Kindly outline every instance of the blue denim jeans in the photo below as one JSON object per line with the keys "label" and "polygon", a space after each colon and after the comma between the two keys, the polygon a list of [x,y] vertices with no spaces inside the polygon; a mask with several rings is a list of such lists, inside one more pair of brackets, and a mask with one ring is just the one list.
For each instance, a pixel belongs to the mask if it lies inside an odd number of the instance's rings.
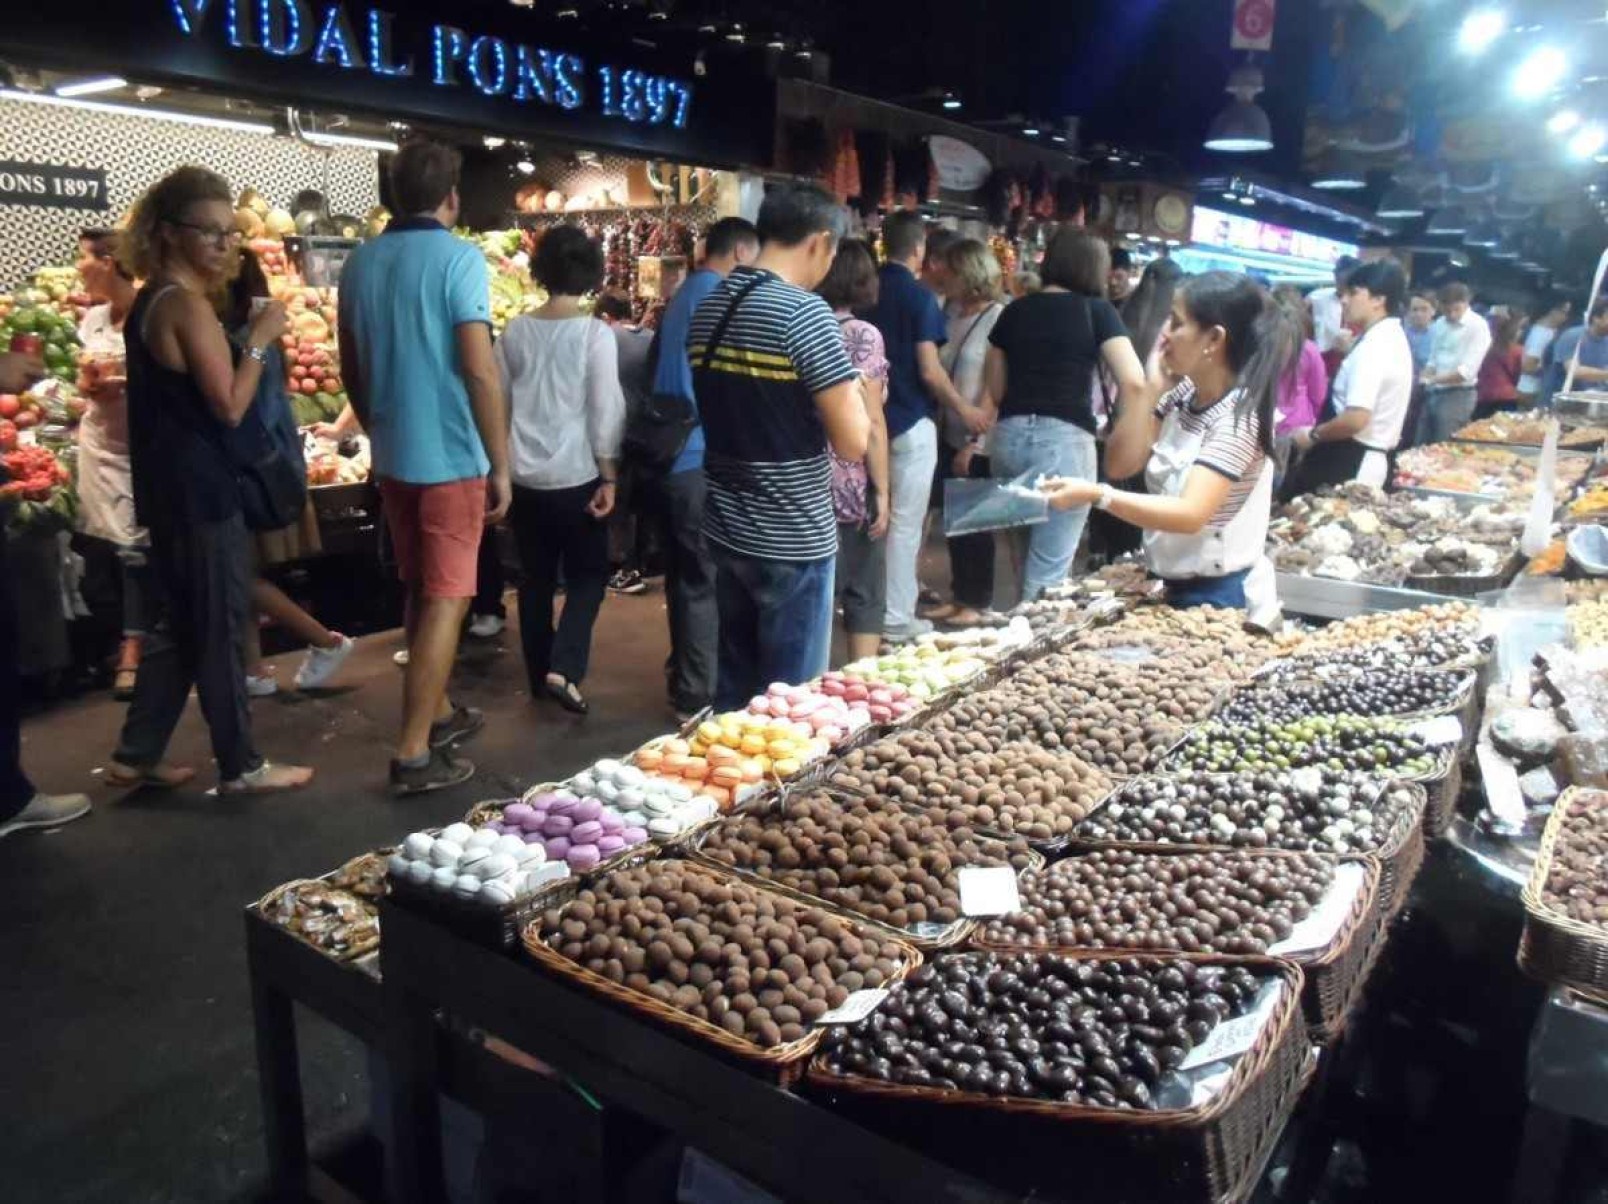
{"label": "blue denim jeans", "polygon": [[1247,604],[1245,583],[1250,570],[1246,569],[1216,577],[1201,577],[1166,581],[1166,603],[1177,609],[1210,606],[1232,609],[1245,609]]}
{"label": "blue denim jeans", "polygon": [[808,562],[770,560],[740,555],[711,543],[710,549],[716,570],[716,597],[719,616],[719,650],[715,704],[719,711],[739,709],[773,682],[801,683],[825,672],[829,660],[832,626],[834,557]]}
{"label": "blue denim jeans", "polygon": [[[1026,474],[1096,480],[1097,452],[1094,436],[1072,423],[1044,415],[1024,415],[1004,419],[996,426],[989,457],[995,479],[1010,480]],[[1024,601],[1036,599],[1044,590],[1066,578],[1090,510],[1086,506],[1064,511],[1052,511],[1047,522],[1027,528],[1027,555],[1021,596]]]}

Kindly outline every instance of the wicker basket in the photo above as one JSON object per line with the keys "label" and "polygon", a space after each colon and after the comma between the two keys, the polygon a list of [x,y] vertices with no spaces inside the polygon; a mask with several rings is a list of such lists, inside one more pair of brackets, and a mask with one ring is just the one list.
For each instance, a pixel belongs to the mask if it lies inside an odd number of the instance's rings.
{"label": "wicker basket", "polygon": [[1543,892],[1561,836],[1563,822],[1576,798],[1586,791],[1572,787],[1563,793],[1547,821],[1530,878],[1522,893],[1525,919],[1518,955],[1518,965],[1527,974],[1543,982],[1563,985],[1608,1006],[1608,930],[1573,919],[1547,904]]}
{"label": "wicker basket", "polygon": [[[758,1070],[785,1088],[801,1079],[805,1065],[821,1039],[822,1030],[816,1027],[799,1040],[767,1049],[734,1035],[718,1025],[700,1019],[638,991],[615,982],[567,958],[540,939],[539,925],[533,922],[525,927],[521,939],[528,954],[549,973],[601,995],[607,1001],[715,1048],[719,1053],[752,1069]],[[904,965],[890,982],[898,982],[921,964],[924,957],[918,949],[894,940],[904,957]],[[559,884],[567,888],[546,897],[546,906],[569,900],[579,889],[579,883]],[[701,872],[726,881],[741,880],[706,865],[687,862]]]}
{"label": "wicker basket", "polygon": [[1419,785],[1425,792],[1423,827],[1425,840],[1434,840],[1445,836],[1456,816],[1462,781],[1462,759],[1460,749],[1445,754],[1441,768],[1431,774],[1407,780]]}
{"label": "wicker basket", "polygon": [[[1321,948],[1292,954],[1269,954],[1300,965],[1304,975],[1302,1003],[1308,1029],[1315,1044],[1328,1044],[1338,1037],[1383,945],[1386,919],[1379,905],[1380,867],[1378,859],[1370,855],[1338,857],[1337,862],[1361,865],[1364,877],[1352,906],[1330,942]],[[990,940],[980,924],[968,944],[971,949],[1003,953],[1070,952],[1093,952],[1089,946],[1047,944],[1035,945]],[[1269,861],[1301,855],[1287,850],[1235,850]],[[1155,952],[1187,952],[1100,947],[1098,951],[1111,956],[1139,956]],[[1201,851],[1193,847],[1165,846],[1165,855],[1188,856]]]}
{"label": "wicker basket", "polygon": [[[1276,960],[1191,957],[1196,964],[1249,965],[1285,982],[1287,989],[1252,1048],[1241,1057],[1223,1088],[1207,1104],[1184,1110],[1149,1111],[1110,1109],[1078,1104],[981,1095],[970,1092],[889,1083],[830,1070],[819,1055],[809,1064],[810,1085],[846,1096],[883,1101],[905,1109],[912,1105],[967,1110],[1014,1125],[1040,1123],[1059,1160],[1079,1166],[1101,1199],[1128,1201],[1223,1201],[1244,1199],[1293,1108],[1307,1073],[1309,1042],[1300,1010],[1301,971],[1290,963]],[[1155,954],[1123,959],[1162,964],[1177,958]],[[1066,955],[1093,962],[1115,957],[1104,952]]]}
{"label": "wicker basket", "polygon": [[[270,909],[277,905],[285,893],[297,888],[316,886],[329,887],[329,883],[323,879],[297,879],[282,884],[270,891],[251,905],[270,924],[307,945],[315,951],[335,961],[350,962],[362,957],[379,948],[380,940],[378,933],[370,939],[339,951],[325,948],[309,940],[303,935],[281,925],[269,915]],[[349,891],[343,891],[371,913],[375,910],[373,903]]]}
{"label": "wicker basket", "polygon": [[[466,813],[464,822],[475,828],[484,827],[493,820],[501,818],[507,800],[488,800],[477,804]],[[640,845],[624,848],[585,873],[590,876],[616,868],[627,862],[640,859],[645,850],[656,842],[650,841],[648,846]],[[542,783],[527,789],[521,796],[521,801],[542,793],[565,789],[562,783]],[[501,943],[510,948],[518,939],[518,929],[516,928],[511,939]],[[442,897],[432,892],[434,898]]]}

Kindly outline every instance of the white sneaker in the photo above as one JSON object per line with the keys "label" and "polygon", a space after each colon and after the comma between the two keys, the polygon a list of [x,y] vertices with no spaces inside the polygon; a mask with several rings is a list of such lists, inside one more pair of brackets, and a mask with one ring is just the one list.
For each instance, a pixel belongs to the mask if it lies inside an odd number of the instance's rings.
{"label": "white sneaker", "polygon": [[468,629],[469,634],[477,638],[488,639],[500,634],[505,628],[506,624],[503,618],[494,614],[475,615],[471,620]]}
{"label": "white sneaker", "polygon": [[246,675],[245,680],[248,697],[258,698],[272,696],[278,693],[279,689],[276,677],[270,673],[262,676]]}
{"label": "white sneaker", "polygon": [[408,649],[404,648],[393,654],[393,663],[401,667],[406,667],[409,662],[409,653]]}
{"label": "white sneaker", "polygon": [[10,820],[0,824],[0,838],[24,829],[57,827],[82,817],[91,811],[91,800],[84,794],[50,795],[36,793],[30,802]]}
{"label": "white sneaker", "polygon": [[333,648],[311,648],[295,675],[294,684],[298,690],[310,690],[320,688],[327,684],[355,648],[355,639],[334,632],[338,642]]}

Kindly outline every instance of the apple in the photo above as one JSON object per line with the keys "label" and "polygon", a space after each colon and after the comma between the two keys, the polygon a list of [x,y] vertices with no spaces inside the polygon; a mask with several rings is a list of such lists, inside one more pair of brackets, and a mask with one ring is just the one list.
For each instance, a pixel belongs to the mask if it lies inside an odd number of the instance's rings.
{"label": "apple", "polygon": [[21,403],[17,395],[8,393],[0,395],[0,418],[12,419],[16,417],[22,409]]}

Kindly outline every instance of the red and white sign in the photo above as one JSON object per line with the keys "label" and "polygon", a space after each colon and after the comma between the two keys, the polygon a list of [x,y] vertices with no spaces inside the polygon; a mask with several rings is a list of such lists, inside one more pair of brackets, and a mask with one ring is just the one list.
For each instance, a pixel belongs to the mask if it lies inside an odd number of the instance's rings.
{"label": "red and white sign", "polygon": [[980,189],[992,171],[992,165],[984,154],[969,144],[947,136],[935,135],[929,139],[930,152],[938,174],[940,187],[948,191],[971,192]]}
{"label": "red and white sign", "polygon": [[1276,0],[1235,0],[1230,48],[1238,50],[1267,51],[1271,49],[1275,24],[1275,12]]}

